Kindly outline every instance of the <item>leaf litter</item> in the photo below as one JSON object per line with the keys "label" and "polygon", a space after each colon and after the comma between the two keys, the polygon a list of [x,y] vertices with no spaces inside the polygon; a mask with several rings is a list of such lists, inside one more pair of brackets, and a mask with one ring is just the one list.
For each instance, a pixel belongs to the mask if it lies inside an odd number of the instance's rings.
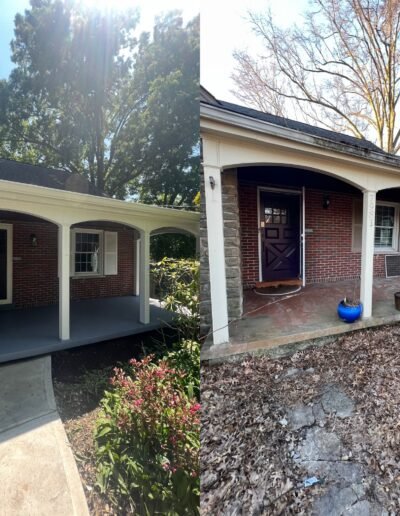
{"label": "leaf litter", "polygon": [[[324,346],[294,353],[291,357],[273,359],[266,356],[255,356],[211,366],[202,365],[201,492],[201,514],[243,515],[322,514],[321,504],[335,493],[331,514],[355,514],[363,508],[371,514],[400,514],[400,326],[386,326],[378,329],[363,330],[347,334]],[[299,460],[304,442],[313,430],[335,438],[343,448],[343,455],[309,463]],[[290,422],[290,411],[299,407],[312,408],[315,418],[309,418],[294,427]],[[341,473],[349,464],[360,477],[356,481],[340,478]],[[341,406],[336,410],[328,392],[331,387],[345,407],[341,415]],[[318,470],[326,472],[326,462],[334,465],[325,479]],[[304,484],[311,476],[319,480],[309,487]]]}

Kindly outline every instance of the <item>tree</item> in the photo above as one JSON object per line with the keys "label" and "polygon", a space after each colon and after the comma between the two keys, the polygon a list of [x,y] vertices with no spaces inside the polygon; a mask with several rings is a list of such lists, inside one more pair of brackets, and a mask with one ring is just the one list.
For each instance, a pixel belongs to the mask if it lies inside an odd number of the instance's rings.
{"label": "tree", "polygon": [[[0,83],[0,127],[1,151],[3,155],[60,168],[84,175],[101,190],[120,198],[127,197],[131,181],[142,177],[149,167],[147,154],[148,142],[159,137],[147,113],[151,98],[145,90],[151,83],[144,83],[143,68],[154,70],[154,83],[163,82],[163,70],[153,61],[151,52],[146,54],[147,62],[143,63],[143,48],[151,48],[153,43],[147,33],[136,39],[135,30],[139,16],[136,10],[103,12],[84,8],[83,3],[72,0],[31,0],[31,8],[15,18],[15,37],[12,43],[12,59],[16,65],[8,81]],[[167,31],[178,26],[182,33],[186,31],[178,14],[174,13],[159,21]],[[175,70],[187,66],[181,59],[182,53],[176,56]],[[177,138],[171,145],[181,145]],[[185,152],[192,153],[192,145]]]}
{"label": "tree", "polygon": [[[132,121],[127,129],[141,145],[139,153],[141,157],[140,167],[141,173],[131,184],[131,192],[139,195],[141,199],[152,203],[166,205],[194,205],[194,199],[199,187],[199,56],[199,18],[197,17],[184,28],[181,19],[172,13],[163,19],[158,19],[155,26],[152,40],[145,34],[141,36],[135,67],[135,87],[143,100],[143,108],[138,119]],[[134,157],[134,146],[127,150],[125,158],[131,161]]]}
{"label": "tree", "polygon": [[264,14],[249,13],[254,32],[263,40],[267,55],[259,59],[242,50],[235,53],[237,67],[233,77],[237,87],[237,94],[240,99],[251,103],[260,109],[282,115],[290,105],[297,107],[308,122],[319,124],[340,132],[349,132],[358,137],[374,139],[381,148],[395,154],[400,148],[400,128],[396,118],[400,93],[400,77],[399,73],[400,55],[399,45],[400,31],[400,3],[396,0],[311,0],[312,9],[304,14],[304,25],[281,29],[275,24],[271,12]]}

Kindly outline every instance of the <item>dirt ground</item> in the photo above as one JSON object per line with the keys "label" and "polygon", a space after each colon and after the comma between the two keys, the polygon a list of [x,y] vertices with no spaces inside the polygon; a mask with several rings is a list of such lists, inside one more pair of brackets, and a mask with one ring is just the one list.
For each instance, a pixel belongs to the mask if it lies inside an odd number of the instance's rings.
{"label": "dirt ground", "polygon": [[201,493],[201,512],[205,515],[284,515],[288,514],[343,515],[400,515],[400,325],[348,334],[320,348],[310,348],[286,358],[274,359],[260,356],[202,368]]}
{"label": "dirt ground", "polygon": [[[114,367],[133,358],[138,358],[148,352],[156,352],[163,338],[157,331],[147,334],[126,338],[59,352],[52,355],[52,364],[53,382],[57,406],[73,451],[81,478],[91,516],[110,515],[121,515],[120,511],[112,506],[108,499],[101,495],[96,486],[96,474],[95,451],[93,435],[96,421],[100,410],[100,401]],[[167,342],[175,339],[166,336]]]}

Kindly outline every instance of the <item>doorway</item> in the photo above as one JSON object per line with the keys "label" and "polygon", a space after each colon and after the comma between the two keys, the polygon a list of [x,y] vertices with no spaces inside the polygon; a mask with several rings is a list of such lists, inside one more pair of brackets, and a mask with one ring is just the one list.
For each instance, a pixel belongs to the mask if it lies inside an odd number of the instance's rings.
{"label": "doorway", "polygon": [[301,192],[264,190],[259,190],[259,219],[261,258],[261,281],[266,282],[270,281],[291,280],[301,278],[301,245],[300,241],[301,227]]}

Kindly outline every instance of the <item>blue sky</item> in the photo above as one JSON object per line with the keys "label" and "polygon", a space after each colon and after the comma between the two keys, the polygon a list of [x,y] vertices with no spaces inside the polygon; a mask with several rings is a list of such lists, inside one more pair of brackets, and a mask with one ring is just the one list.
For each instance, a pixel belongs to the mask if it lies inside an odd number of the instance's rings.
{"label": "blue sky", "polygon": [[13,0],[11,1],[4,1],[0,3],[1,12],[0,17],[0,79],[7,78],[12,67],[12,64],[10,60],[10,42],[14,35],[13,31],[14,25],[14,19],[17,12],[22,12],[29,7],[29,0]]}
{"label": "blue sky", "polygon": [[[131,0],[80,0],[90,5],[104,6],[119,5],[124,6],[129,5],[138,6],[141,12],[141,21],[137,31],[151,31],[155,16],[169,10],[177,9],[182,11],[185,22],[194,17],[200,11],[200,0],[140,0],[135,2]],[[10,47],[10,42],[14,35],[14,19],[17,12],[21,12],[30,7],[29,0],[0,0],[0,79],[7,78],[13,66],[10,57],[11,52]]]}

